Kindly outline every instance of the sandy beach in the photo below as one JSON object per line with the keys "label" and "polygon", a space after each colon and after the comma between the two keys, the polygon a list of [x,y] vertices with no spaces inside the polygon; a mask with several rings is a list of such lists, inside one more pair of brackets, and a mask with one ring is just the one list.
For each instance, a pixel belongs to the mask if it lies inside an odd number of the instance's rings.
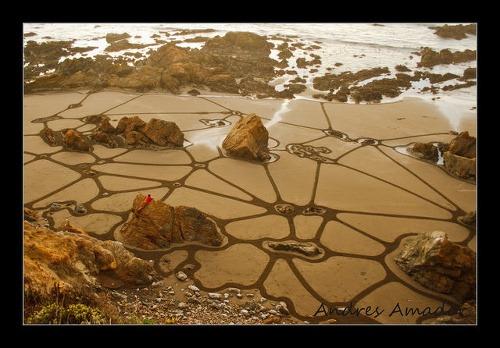
{"label": "sandy beach", "polygon": [[[183,205],[195,207],[204,212],[216,223],[225,240],[221,247],[211,247],[194,243],[153,250],[128,248],[147,260],[152,260],[162,275],[173,283],[180,282],[172,276],[187,265],[192,265],[187,272],[190,282],[203,291],[224,293],[231,287],[255,292],[268,299],[285,302],[292,316],[299,321],[320,322],[325,319],[314,315],[322,303],[344,307],[351,303],[356,306],[376,305],[387,308],[378,318],[358,317],[354,322],[413,323],[422,321],[418,316],[387,316],[395,304],[433,308],[443,303],[454,304],[453,298],[425,288],[395,266],[391,256],[398,252],[402,241],[411,234],[437,230],[446,231],[450,240],[475,249],[475,228],[458,223],[457,218],[476,208],[476,184],[450,175],[441,167],[410,155],[403,150],[415,141],[448,142],[454,138],[450,121],[433,104],[417,98],[408,98],[394,103],[363,105],[296,99],[286,102],[276,99],[264,100],[226,95],[183,96],[160,93],[137,93],[113,90],[89,93],[83,89],[65,92],[29,94],[24,96],[24,206],[39,211],[55,229],[67,219],[102,240],[121,240],[120,228],[130,217],[131,202],[138,193],[148,194],[173,206]],[[39,133],[45,126],[54,130],[72,128],[89,135],[94,125],[85,122],[85,117],[98,114],[107,115],[114,126],[122,116],[139,116],[144,120],[156,118],[175,122],[185,134],[184,147],[154,151],[129,148],[111,148],[96,144],[88,154],[66,151],[61,147],[51,147],[40,138]],[[245,161],[227,157],[220,144],[233,124],[248,113],[258,113],[269,132],[269,146],[272,160],[262,163]],[[322,251],[319,257],[309,257],[297,253],[281,252],[266,247],[269,241],[310,241]],[[476,134],[475,111],[469,111],[456,130]],[[77,203],[85,206],[86,214],[78,216],[71,207]],[[353,322],[341,315],[335,315],[337,323]],[[50,209],[54,201],[62,204],[59,210]],[[162,267],[165,258],[173,260],[168,268]],[[279,205],[290,207],[285,213],[280,212]],[[187,300],[181,292],[176,295],[179,301]]]}

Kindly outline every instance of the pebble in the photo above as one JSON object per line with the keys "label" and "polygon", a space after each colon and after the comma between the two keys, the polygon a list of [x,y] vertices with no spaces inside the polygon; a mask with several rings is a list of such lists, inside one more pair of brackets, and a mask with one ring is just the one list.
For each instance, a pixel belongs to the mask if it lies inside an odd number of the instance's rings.
{"label": "pebble", "polygon": [[156,298],[156,300],[159,304],[160,303],[162,299],[160,298]]}
{"label": "pebble", "polygon": [[267,299],[262,297],[260,300],[261,303],[263,303],[267,301]]}
{"label": "pebble", "polygon": [[224,297],[225,299],[229,298],[230,295],[228,293],[224,293]]}
{"label": "pebble", "polygon": [[244,309],[243,308],[240,312],[241,315],[248,316],[249,314],[248,310]]}
{"label": "pebble", "polygon": [[199,292],[200,290],[199,288],[194,285],[189,285],[188,288],[189,289],[195,292]]}
{"label": "pebble", "polygon": [[269,316],[270,315],[266,313],[262,313],[260,316],[261,319],[264,320],[268,318]]}
{"label": "pebble", "polygon": [[183,309],[188,307],[188,305],[186,303],[182,302],[181,301],[178,305],[178,308]]}
{"label": "pebble", "polygon": [[232,287],[230,288],[229,289],[228,287],[227,292],[232,293],[233,293],[237,294],[241,292],[240,289]]}
{"label": "pebble", "polygon": [[182,280],[180,281],[184,281],[188,278],[187,276],[184,272],[180,271],[176,274],[177,279]]}
{"label": "pebble", "polygon": [[255,296],[254,295],[253,293],[249,293],[245,295],[250,298]]}
{"label": "pebble", "polygon": [[222,299],[222,295],[218,293],[208,293],[208,297],[211,299]]}
{"label": "pebble", "polygon": [[276,310],[272,309],[267,312],[270,314],[275,315],[279,315],[279,314]]}
{"label": "pebble", "polygon": [[173,291],[169,291],[170,296],[171,295],[175,295],[175,292]]}
{"label": "pebble", "polygon": [[240,299],[244,296],[240,293],[237,293],[236,296],[236,297]]}
{"label": "pebble", "polygon": [[87,213],[87,209],[81,204],[77,204],[74,209],[74,211],[76,214],[83,215]]}

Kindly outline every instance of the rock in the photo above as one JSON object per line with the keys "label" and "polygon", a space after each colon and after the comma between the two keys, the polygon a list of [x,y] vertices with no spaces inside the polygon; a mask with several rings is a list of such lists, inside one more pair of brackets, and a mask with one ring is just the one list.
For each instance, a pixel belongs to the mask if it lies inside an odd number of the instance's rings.
{"label": "rock", "polygon": [[424,324],[476,324],[476,305],[475,301],[471,300],[464,303],[455,314],[447,314],[423,321]]}
{"label": "rock", "polygon": [[263,161],[270,158],[268,146],[268,132],[262,123],[261,118],[254,114],[251,114],[240,119],[233,127],[224,140],[222,146],[227,152],[229,156],[237,157],[250,160],[259,160]]}
{"label": "rock", "polygon": [[423,47],[419,53],[421,58],[420,62],[416,64],[419,67],[432,67],[436,65],[445,64],[454,64],[477,60],[476,59],[476,51],[467,49],[464,51],[451,52],[449,49],[444,49],[438,52],[435,51],[427,47]]}
{"label": "rock", "polygon": [[243,296],[241,293],[237,293],[236,296],[236,297],[240,299],[244,297]]}
{"label": "rock", "polygon": [[63,134],[63,143],[66,148],[73,150],[87,152],[91,150],[91,145],[89,140],[86,136],[81,133],[77,131],[72,129],[67,129]]}
{"label": "rock", "polygon": [[476,223],[476,211],[472,211],[462,216],[458,217],[458,221],[466,225],[475,225]]}
{"label": "rock", "polygon": [[401,252],[395,259],[396,264],[405,272],[410,275],[413,279],[431,290],[450,295],[456,298],[460,301],[466,300],[475,296],[476,276],[475,272],[476,262],[476,253],[469,248],[449,241],[446,233],[439,231],[433,231],[420,234],[410,239],[403,247]]}
{"label": "rock", "polygon": [[48,128],[44,128],[40,133],[41,138],[49,145],[52,146],[61,146],[63,143],[63,136],[61,132],[53,131],[52,129]]}
{"label": "rock", "polygon": [[184,281],[188,278],[186,274],[184,272],[180,271],[176,273],[176,278],[182,281]]}
{"label": "rock", "polygon": [[184,303],[185,302],[180,302],[177,307],[180,309],[184,309],[188,307],[188,304]]}
{"label": "rock", "polygon": [[281,304],[276,305],[276,310],[280,313],[284,315],[289,315],[289,311],[287,307],[286,303],[282,302],[279,303]]}
{"label": "rock", "polygon": [[263,323],[266,324],[277,324],[281,323],[282,318],[276,315],[272,315],[267,318],[268,319],[263,320]]}
{"label": "rock", "polygon": [[412,70],[410,69],[404,65],[396,65],[395,67],[396,71],[401,72],[409,72]]}
{"label": "rock", "polygon": [[188,288],[189,289],[194,292],[199,292],[200,290],[199,288],[194,285],[189,285]]}
{"label": "rock", "polygon": [[157,118],[152,118],[146,125],[141,128],[141,132],[145,135],[155,144],[161,146],[173,145],[178,146],[182,146],[184,141],[184,134],[180,130],[178,126],[173,122],[156,119]]}
{"label": "rock", "polygon": [[470,136],[468,132],[462,132],[450,142],[448,149],[452,154],[464,157],[471,158],[476,158],[476,138],[471,136]]}
{"label": "rock", "polygon": [[109,33],[106,35],[106,39],[107,43],[111,43],[119,40],[126,39],[132,37],[127,33],[118,34],[116,33]]}
{"label": "rock", "polygon": [[115,127],[112,126],[109,120],[109,118],[105,117],[101,120],[101,121],[96,129],[101,132],[102,132],[110,134],[114,134],[116,130],[115,131]]}
{"label": "rock", "polygon": [[437,162],[439,157],[439,153],[438,148],[436,145],[435,147],[433,143],[416,143],[407,149],[413,154],[420,158],[421,158],[435,162]]}
{"label": "rock", "polygon": [[268,242],[267,245],[270,248],[274,250],[283,251],[296,252],[306,256],[315,256],[321,254],[321,250],[317,246],[312,243],[306,242],[286,241],[280,242]]}
{"label": "rock", "polygon": [[218,300],[222,299],[223,295],[219,293],[209,293],[207,294],[210,299],[214,299]]}
{"label": "rock", "polygon": [[240,311],[240,315],[245,316],[249,316],[249,311],[245,309],[243,309]]}
{"label": "rock", "polygon": [[187,93],[192,96],[197,96],[201,94],[197,89],[192,89],[187,92]]}
{"label": "rock", "polygon": [[468,158],[453,154],[451,151],[446,151],[443,156],[445,169],[452,174],[464,179],[476,179],[476,158]]}
{"label": "rock", "polygon": [[476,68],[467,68],[466,70],[465,68],[462,78],[463,80],[470,79],[476,79]]}
{"label": "rock", "polygon": [[76,204],[74,210],[74,212],[78,215],[85,215],[87,212],[87,210],[83,204]]}
{"label": "rock", "polygon": [[58,286],[60,295],[66,295],[66,300],[80,296],[95,296],[95,292],[84,289],[94,289],[99,286],[99,277],[101,272],[106,271],[108,276],[126,284],[135,285],[149,285],[156,275],[152,266],[147,262],[137,258],[119,243],[114,241],[102,241],[89,236],[85,233],[78,233],[63,231],[58,232],[39,226],[35,228],[25,221],[24,228],[24,290],[46,299],[52,299],[51,291]]}
{"label": "rock", "polygon": [[75,225],[70,222],[69,219],[66,219],[64,223],[60,228],[59,230],[71,233],[80,234],[87,234],[82,228]]}
{"label": "rock", "polygon": [[40,217],[38,212],[34,210],[24,207],[24,220],[28,221],[29,222],[35,222],[39,221]]}
{"label": "rock", "polygon": [[466,38],[468,34],[472,35],[476,35],[476,25],[474,24],[462,25],[464,24],[452,25],[448,25],[446,24],[442,26],[431,27],[429,28],[435,30],[434,34],[439,36],[443,38],[451,38],[459,40]]}

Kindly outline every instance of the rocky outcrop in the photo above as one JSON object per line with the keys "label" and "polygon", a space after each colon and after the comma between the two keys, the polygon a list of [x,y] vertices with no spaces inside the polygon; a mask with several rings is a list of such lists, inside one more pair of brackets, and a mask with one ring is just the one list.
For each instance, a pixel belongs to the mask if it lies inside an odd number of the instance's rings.
{"label": "rocky outcrop", "polygon": [[475,296],[476,276],[475,272],[476,262],[476,254],[471,249],[456,243],[450,242],[445,232],[437,231],[420,234],[410,239],[403,247],[401,252],[395,259],[396,264],[405,272],[422,285],[432,290],[442,293],[451,295],[461,301],[469,299]]}
{"label": "rocky outcrop", "polygon": [[435,30],[434,34],[439,36],[443,38],[450,38],[454,39],[459,40],[466,38],[468,34],[472,35],[476,35],[476,25],[474,24],[462,25],[464,24],[452,25],[448,25],[446,24],[442,26],[431,27],[429,28]]}
{"label": "rocky outcrop", "polygon": [[470,178],[475,179],[476,175],[476,138],[469,135],[469,132],[463,132],[451,141],[446,152],[444,152],[444,166],[446,170],[455,175],[468,180]]}
{"label": "rocky outcrop", "polygon": [[436,65],[445,64],[454,64],[477,60],[476,59],[476,51],[467,49],[464,51],[451,52],[449,49],[444,49],[438,52],[435,51],[430,48],[426,47],[421,49],[419,53],[421,58],[419,63],[417,63],[417,66],[422,67],[432,67]]}
{"label": "rocky outcrop", "polygon": [[[205,86],[216,92],[239,93],[237,79],[249,77],[263,80],[264,84],[258,94],[267,93],[267,83],[276,76],[274,67],[280,64],[269,57],[273,44],[267,41],[266,37],[247,32],[229,32],[224,35],[206,39],[206,43],[200,50],[178,47],[175,42],[167,43],[155,51],[150,51],[149,57],[141,61],[135,62],[133,66],[129,66],[130,61],[124,58],[112,59],[108,56],[97,56],[93,58],[68,59],[59,63],[60,56],[69,55],[67,50],[71,49],[72,42],[61,42],[60,47],[51,45],[58,53],[38,47],[36,43],[28,45],[24,55],[30,58],[30,63],[24,71],[32,71],[29,76],[25,74],[25,91],[34,91],[66,87],[109,87],[128,88],[140,91],[164,89],[178,94],[184,86]],[[110,44],[106,51],[118,51],[131,48],[140,48],[145,46],[127,42],[128,34],[108,34],[107,40]],[[50,61],[51,65],[46,69],[55,68],[57,72],[40,77],[35,64],[46,64]],[[40,51],[47,51],[45,55],[35,55]]]}
{"label": "rocky outcrop", "polygon": [[[168,247],[171,243],[198,242],[212,246],[219,246],[222,242],[222,237],[219,233],[215,224],[212,220],[208,219],[206,215],[197,209],[183,206],[173,207],[160,201],[154,200],[138,213],[133,215],[132,219],[123,226],[120,232],[122,238],[125,243],[143,249],[149,250]],[[133,206],[134,211],[141,205],[145,197],[144,195],[139,195],[134,199]]]}
{"label": "rocky outcrop", "polygon": [[31,296],[36,295],[42,298],[49,298],[54,287],[58,288],[61,294],[71,297],[77,296],[86,290],[93,289],[99,286],[98,276],[104,273],[122,283],[132,285],[143,285],[150,284],[156,276],[152,266],[149,262],[137,258],[123,247],[121,243],[114,241],[102,241],[84,234],[77,234],[67,231],[56,231],[24,221],[24,288]]}
{"label": "rocky outcrop", "polygon": [[255,114],[251,114],[240,119],[233,127],[224,140],[222,146],[229,156],[237,157],[250,160],[258,160],[263,161],[270,158],[268,146],[268,132],[262,123],[261,119]]}
{"label": "rocky outcrop", "polygon": [[412,146],[408,148],[409,152],[410,152],[420,158],[436,162],[438,161],[439,155],[438,147],[436,145],[435,147],[433,143],[421,143],[417,142]]}

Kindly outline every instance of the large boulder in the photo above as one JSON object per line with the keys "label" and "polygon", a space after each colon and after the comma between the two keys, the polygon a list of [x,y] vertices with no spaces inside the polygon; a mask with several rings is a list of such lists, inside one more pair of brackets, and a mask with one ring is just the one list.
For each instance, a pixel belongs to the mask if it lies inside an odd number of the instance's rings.
{"label": "large boulder", "polygon": [[81,295],[85,290],[94,289],[100,285],[98,278],[101,273],[105,272],[108,277],[114,278],[121,283],[135,286],[149,284],[155,279],[156,275],[152,265],[147,261],[137,258],[123,247],[121,243],[114,241],[102,241],[85,234],[78,234],[64,228],[59,232],[25,221],[24,226],[24,283],[25,289],[29,294],[44,298],[50,298],[53,289],[57,287],[61,293],[70,297],[74,295]]}
{"label": "large boulder", "polygon": [[245,159],[254,160],[259,160],[263,161],[269,159],[268,139],[269,135],[267,130],[262,123],[260,117],[255,114],[251,114],[240,119],[233,127],[224,140],[222,146],[226,151],[228,155]]}
{"label": "large boulder", "polygon": [[450,142],[448,149],[452,154],[464,157],[471,158],[476,158],[476,138],[469,135],[468,131],[462,132],[455,138]]}
{"label": "large boulder", "polygon": [[446,232],[435,231],[420,234],[410,239],[403,247],[401,252],[395,259],[396,264],[405,272],[422,285],[430,289],[441,293],[448,294],[462,301],[475,297],[476,276],[475,272],[476,262],[476,255],[474,251],[467,247],[449,241]]}
{"label": "large boulder", "polygon": [[[181,243],[187,241],[196,241],[207,245],[216,246],[222,244],[222,237],[217,230],[215,223],[207,218],[205,214],[194,208],[180,206],[175,208],[160,201],[154,200],[137,214],[134,214],[130,221],[125,224],[120,231],[121,237],[125,243],[143,249],[149,250],[168,247],[172,243]],[[134,211],[141,205],[146,196],[140,194],[134,199],[133,206]]]}
{"label": "large boulder", "polygon": [[461,178],[468,179],[475,179],[476,175],[476,158],[469,158],[456,155],[449,151],[446,151],[443,156],[445,169],[449,172]]}
{"label": "large boulder", "polygon": [[465,179],[475,179],[476,175],[476,138],[469,135],[469,132],[461,132],[458,136],[453,139],[449,144],[446,151],[443,156],[445,169],[452,174]]}
{"label": "large boulder", "polygon": [[145,126],[141,128],[141,132],[148,137],[151,141],[157,145],[162,146],[173,145],[178,146],[182,146],[184,141],[184,135],[181,131],[179,127],[173,122],[161,120],[154,118],[152,118]]}

